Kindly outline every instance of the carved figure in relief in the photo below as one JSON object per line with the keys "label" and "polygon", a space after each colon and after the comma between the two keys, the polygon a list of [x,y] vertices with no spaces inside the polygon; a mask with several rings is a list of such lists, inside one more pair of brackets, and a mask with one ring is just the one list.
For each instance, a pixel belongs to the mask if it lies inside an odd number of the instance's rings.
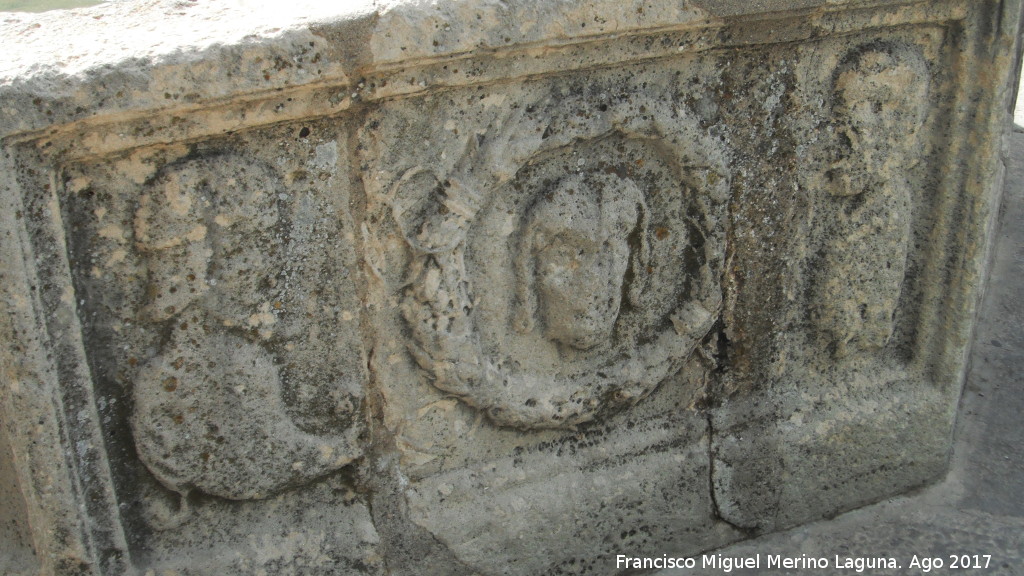
{"label": "carved figure in relief", "polygon": [[[426,197],[414,207],[396,200],[393,212],[414,255],[402,309],[413,336],[409,349],[436,386],[485,411],[497,424],[527,429],[572,428],[600,414],[637,403],[679,368],[713,326],[721,304],[716,252],[720,246],[705,227],[694,273],[692,296],[669,308],[660,327],[636,327],[646,321],[633,318],[629,331],[622,327],[624,303],[636,307],[648,287],[651,229],[646,195],[630,177],[596,170],[565,174],[547,188],[527,190],[521,208],[494,205],[516,172],[540,152],[542,131],[521,117],[494,123],[485,136],[474,139],[449,174],[439,175],[424,167],[410,168],[395,185],[394,199]],[[509,265],[511,280],[486,287],[492,307],[497,300],[508,302],[507,322],[502,329],[500,317],[477,317],[477,301],[467,267],[471,248],[481,253],[502,252],[509,263],[487,262],[485,266]],[[493,218],[519,218],[504,236],[493,233]],[[680,301],[680,295],[664,293],[663,301]],[[479,330],[482,321],[490,325],[490,333]],[[689,233],[681,227],[673,232],[683,237]],[[493,155],[503,156],[497,163],[486,160]],[[482,226],[479,220],[490,218],[491,226]]]}
{"label": "carved figure in relief", "polygon": [[[585,351],[611,342],[615,323],[619,315],[626,275],[632,265],[635,282],[630,284],[629,291],[635,304],[642,287],[650,250],[648,238],[647,207],[642,194],[632,182],[613,175],[599,174],[573,175],[562,182],[549,194],[540,194],[530,213],[521,238],[524,244],[516,261],[519,265],[517,287],[518,299],[525,304],[520,313],[519,330],[531,331],[535,312],[543,319],[545,336],[561,344]],[[629,245],[629,235],[637,232],[639,247],[633,254]]]}
{"label": "carved figure in relief", "polygon": [[[158,353],[141,367],[134,382],[131,423],[139,456],[160,483],[182,495],[194,490],[229,499],[261,498],[339,469],[358,454],[354,429],[322,436],[306,433],[295,425],[282,398],[282,365],[271,349],[288,349],[304,326],[284,321],[278,310],[289,286],[281,273],[288,257],[288,224],[281,206],[279,180],[271,169],[251,160],[224,155],[179,163],[163,170],[140,200],[134,222],[137,247],[145,255],[149,273],[148,301],[143,315],[153,322],[167,323],[168,336]],[[327,387],[335,374],[321,374]],[[352,412],[353,406],[341,406],[338,410]]]}
{"label": "carved figure in relief", "polygon": [[842,357],[855,350],[870,350],[884,347],[891,338],[907,268],[912,222],[912,198],[911,169],[920,162],[921,152],[918,136],[925,119],[929,90],[929,71],[923,56],[913,47],[900,44],[874,43],[850,52],[833,75],[833,106],[836,140],[826,186],[831,198],[824,215],[826,241],[815,272],[813,322],[831,341],[835,356]]}

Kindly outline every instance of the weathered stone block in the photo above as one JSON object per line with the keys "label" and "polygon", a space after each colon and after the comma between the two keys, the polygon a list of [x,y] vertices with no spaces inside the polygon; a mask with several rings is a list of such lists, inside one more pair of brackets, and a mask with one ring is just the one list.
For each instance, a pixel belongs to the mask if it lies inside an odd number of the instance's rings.
{"label": "weathered stone block", "polygon": [[[2,281],[3,429],[0,433],[0,568],[12,573],[615,574],[615,555],[692,554],[755,534],[829,516],[930,482],[943,474],[1001,181],[998,149],[1020,52],[1021,1],[816,0],[562,3],[527,1],[402,3],[308,21],[287,13],[163,2],[99,7],[80,15],[9,16],[1,32],[12,53],[0,91]],[[189,32],[175,39],[135,34],[166,19]],[[133,53],[118,52],[119,36],[94,49],[84,40],[117,31],[132,39]]]}

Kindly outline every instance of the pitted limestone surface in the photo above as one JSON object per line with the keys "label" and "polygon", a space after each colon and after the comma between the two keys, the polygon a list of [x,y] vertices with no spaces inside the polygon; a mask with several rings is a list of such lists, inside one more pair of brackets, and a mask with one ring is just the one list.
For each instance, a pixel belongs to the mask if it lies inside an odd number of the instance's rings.
{"label": "pitted limestone surface", "polygon": [[896,0],[371,2],[337,12],[240,0],[205,3],[150,0],[106,5],[71,14],[4,16],[0,29],[7,51],[0,76],[0,253],[2,391],[0,449],[2,570],[43,574],[206,573],[453,575],[616,574],[616,555],[684,556],[843,512],[934,481],[944,473],[998,201],[999,141],[1020,43],[1021,1]]}
{"label": "pitted limestone surface", "polygon": [[[382,205],[405,237],[412,262],[403,299],[403,314],[414,339],[410,349],[435,386],[485,410],[496,423],[523,428],[572,428],[619,407],[635,404],[680,367],[708,334],[721,307],[720,279],[724,254],[724,214],[727,185],[720,146],[702,134],[694,118],[670,124],[672,99],[639,115],[640,103],[624,97],[612,102],[609,92],[634,93],[637,88],[613,76],[594,78],[592,88],[606,93],[594,103],[570,95],[575,86],[529,86],[517,93],[493,94],[457,111],[462,131],[487,131],[479,142],[452,133],[454,122],[439,125],[436,120],[451,101],[431,100],[437,114],[423,114],[419,105],[388,109],[370,121],[374,134],[388,133],[400,121],[418,138],[439,143],[425,154],[392,159],[385,150],[401,150],[403,142],[366,134],[375,142],[368,155],[369,174],[384,176],[368,183],[372,205]],[[653,132],[696,143],[691,148],[669,152],[643,136]],[[511,116],[495,115],[497,101],[514,105]],[[507,172],[480,169],[500,162],[512,165]],[[440,175],[423,167],[440,165]]]}

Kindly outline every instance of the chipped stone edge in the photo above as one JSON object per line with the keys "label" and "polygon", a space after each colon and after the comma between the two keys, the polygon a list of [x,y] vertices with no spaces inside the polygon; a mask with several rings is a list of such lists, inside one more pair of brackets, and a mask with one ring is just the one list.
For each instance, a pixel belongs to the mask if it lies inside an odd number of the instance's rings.
{"label": "chipped stone edge", "polygon": [[[466,3],[445,1],[375,3],[372,11],[355,11],[333,21],[325,15],[314,21],[299,21],[284,31],[252,25],[253,33],[236,45],[195,46],[196,40],[139,58],[128,54],[112,55],[84,70],[68,70],[46,65],[54,52],[26,54],[41,61],[22,64],[22,77],[0,77],[0,118],[0,140],[6,143],[43,139],[46,149],[56,140],[76,140],[86,145],[57,147],[49,155],[76,154],[89,147],[99,157],[129,148],[199,138],[307,117],[340,114],[369,101],[408,96],[433,89],[484,84],[497,81],[674,56],[678,53],[799,40],[822,34],[844,34],[875,26],[871,14],[881,9],[895,13],[921,0],[801,0],[797,10],[784,11],[780,0],[735,7],[735,0],[694,0],[667,14],[639,15],[632,21],[578,28],[566,24],[623,11],[622,2],[599,0],[578,7],[574,2],[543,0]],[[439,30],[459,24],[458,37],[431,41],[423,35],[392,51],[393,37],[430,25]],[[63,18],[85,26],[111,8],[104,7],[50,16],[52,26]],[[0,39],[15,43],[33,41],[49,24],[42,18],[37,29],[15,35],[14,26],[0,26]],[[550,23],[513,39],[504,34],[512,24],[542,17]],[[948,2],[946,11],[929,15],[922,23],[963,19],[966,10]],[[265,62],[261,70],[231,71],[231,61]],[[678,33],[677,43],[642,45],[642,40]],[[474,18],[467,6],[480,5],[486,16],[463,27],[459,21]],[[312,43],[323,50],[321,61],[311,65],[312,54],[299,53]],[[153,0],[144,6],[148,18],[171,1]],[[466,72],[482,61],[492,62],[480,75]],[[829,16],[849,12],[853,23],[843,24]],[[633,0],[624,4],[643,6],[643,0]]]}

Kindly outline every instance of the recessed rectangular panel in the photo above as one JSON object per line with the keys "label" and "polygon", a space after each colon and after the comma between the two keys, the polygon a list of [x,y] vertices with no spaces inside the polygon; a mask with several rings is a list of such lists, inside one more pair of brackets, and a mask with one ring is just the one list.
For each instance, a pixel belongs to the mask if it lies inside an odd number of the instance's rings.
{"label": "recessed rectangular panel", "polygon": [[187,567],[195,562],[182,552],[201,558],[216,553],[218,570],[244,573],[280,563],[297,567],[380,568],[372,553],[375,536],[365,503],[352,483],[353,462],[362,456],[366,381],[355,229],[351,215],[344,124],[312,121],[165,149],[143,149],[99,163],[66,165],[60,172],[75,295],[96,389],[98,410],[112,463],[112,471],[131,550],[141,566]]}

